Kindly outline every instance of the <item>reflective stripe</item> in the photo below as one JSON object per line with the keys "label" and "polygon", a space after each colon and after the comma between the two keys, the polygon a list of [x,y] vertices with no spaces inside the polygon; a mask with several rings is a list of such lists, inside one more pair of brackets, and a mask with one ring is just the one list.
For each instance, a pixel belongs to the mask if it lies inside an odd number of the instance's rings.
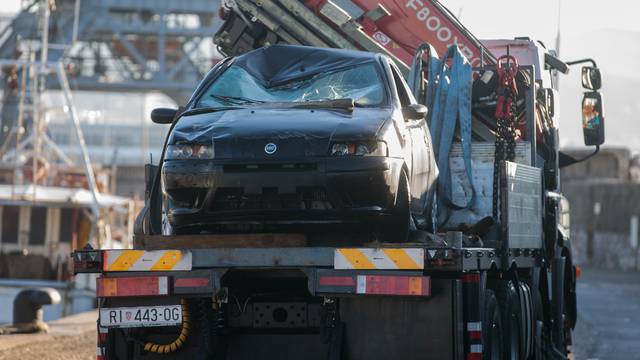
{"label": "reflective stripe", "polygon": [[408,252],[401,249],[383,249],[384,253],[395,263],[398,268],[403,269],[416,269],[423,268],[418,264],[424,259],[415,259],[410,256]]}
{"label": "reflective stripe", "polygon": [[470,352],[473,353],[482,353],[483,349],[481,344],[471,344],[470,347]]}
{"label": "reflective stripe", "polygon": [[162,255],[151,268],[152,271],[163,271],[170,270],[182,259],[182,254],[178,251],[165,251]]}
{"label": "reflective stripe", "polygon": [[480,331],[482,330],[482,326],[481,322],[468,322],[467,325],[467,331]]}
{"label": "reflective stripe", "polygon": [[[357,249],[338,249],[334,256],[334,267],[342,269],[376,269],[376,267],[363,252]],[[337,267],[338,257],[340,260],[344,259],[345,261],[340,261],[341,266]]]}
{"label": "reflective stripe", "polygon": [[[144,255],[144,251],[125,251],[120,254],[114,257],[113,258],[113,262],[109,262],[106,270],[113,271],[126,271],[131,267]],[[112,257],[110,256],[111,252],[107,252],[108,259],[109,261]]]}
{"label": "reflective stripe", "polygon": [[154,251],[132,250],[106,250],[104,253],[104,271],[189,271],[192,267],[192,255],[190,251],[184,250],[158,250]]}
{"label": "reflective stripe", "polygon": [[345,248],[341,249],[336,249],[334,253],[334,269],[351,269],[368,270],[372,269],[391,270],[420,270],[424,269],[424,249],[406,248],[386,248],[382,249],[374,248]]}

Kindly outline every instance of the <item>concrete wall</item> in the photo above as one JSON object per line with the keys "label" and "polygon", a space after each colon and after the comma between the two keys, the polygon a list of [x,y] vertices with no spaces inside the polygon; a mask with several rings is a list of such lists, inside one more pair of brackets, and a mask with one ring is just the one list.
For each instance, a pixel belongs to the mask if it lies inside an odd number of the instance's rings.
{"label": "concrete wall", "polygon": [[[604,149],[602,153],[588,161],[574,165],[562,170],[562,191],[569,200],[571,212],[572,244],[576,263],[582,265],[592,265],[611,269],[638,270],[638,248],[631,245],[630,223],[633,216],[640,217],[640,183],[633,181],[630,172],[634,168],[631,153],[625,149]],[[574,154],[578,157],[583,154]]]}
{"label": "concrete wall", "polygon": [[144,193],[145,187],[144,180],[144,166],[138,165],[133,166],[118,166],[116,173],[116,185],[115,194],[122,196],[133,197],[139,199],[144,199]]}

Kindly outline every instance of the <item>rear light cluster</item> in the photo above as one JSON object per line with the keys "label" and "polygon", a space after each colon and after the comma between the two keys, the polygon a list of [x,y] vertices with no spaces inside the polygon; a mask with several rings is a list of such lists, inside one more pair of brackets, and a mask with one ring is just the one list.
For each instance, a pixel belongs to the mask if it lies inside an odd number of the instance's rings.
{"label": "rear light cluster", "polygon": [[385,142],[380,141],[376,142],[356,142],[334,143],[331,148],[331,156],[387,156],[387,146]]}
{"label": "rear light cluster", "polygon": [[151,277],[147,276],[145,277],[118,277],[108,278],[102,277],[96,279],[96,291],[98,297],[116,297],[139,296],[169,295],[168,277],[164,276],[157,276]]}
{"label": "rear light cluster", "polygon": [[174,294],[187,294],[210,293],[214,291],[210,278],[203,276],[194,277],[190,275],[186,277],[150,276],[134,276],[100,277],[96,279],[96,289],[97,297],[101,298],[112,297],[155,296],[162,296]]}
{"label": "rear light cluster", "polygon": [[371,275],[359,274],[339,275],[335,272],[319,276],[316,289],[320,293],[338,293],[368,295],[407,296],[431,296],[431,278],[427,276],[399,275]]}

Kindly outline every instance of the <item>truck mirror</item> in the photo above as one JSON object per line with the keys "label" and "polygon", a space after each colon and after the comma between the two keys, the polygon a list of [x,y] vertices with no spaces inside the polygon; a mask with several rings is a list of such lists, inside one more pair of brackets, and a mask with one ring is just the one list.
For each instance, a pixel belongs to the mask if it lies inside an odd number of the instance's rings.
{"label": "truck mirror", "polygon": [[601,89],[601,74],[599,68],[595,67],[590,67],[584,66],[586,67],[582,67],[582,84],[583,88],[595,91]]}
{"label": "truck mirror", "polygon": [[151,115],[151,119],[154,123],[161,124],[172,124],[173,120],[176,115],[177,111],[176,109],[164,108],[157,108],[152,110]]}
{"label": "truck mirror", "polygon": [[589,146],[600,145],[604,143],[604,119],[602,95],[596,91],[584,93],[582,104],[582,121],[583,133],[585,145]]}
{"label": "truck mirror", "polygon": [[404,115],[405,120],[417,120],[424,119],[428,112],[427,107],[421,104],[411,104],[406,107],[402,109],[403,117]]}

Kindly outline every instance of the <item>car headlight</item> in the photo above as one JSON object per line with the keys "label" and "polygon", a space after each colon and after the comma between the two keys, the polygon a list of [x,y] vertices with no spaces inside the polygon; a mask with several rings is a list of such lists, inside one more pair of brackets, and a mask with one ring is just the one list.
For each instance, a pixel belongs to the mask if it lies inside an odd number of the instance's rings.
{"label": "car headlight", "polygon": [[178,144],[174,145],[168,145],[165,154],[165,160],[180,159],[213,159],[215,155],[213,145],[193,144]]}
{"label": "car headlight", "polygon": [[381,141],[375,141],[373,142],[348,142],[334,143],[331,148],[331,156],[388,156],[387,146],[385,142]]}

